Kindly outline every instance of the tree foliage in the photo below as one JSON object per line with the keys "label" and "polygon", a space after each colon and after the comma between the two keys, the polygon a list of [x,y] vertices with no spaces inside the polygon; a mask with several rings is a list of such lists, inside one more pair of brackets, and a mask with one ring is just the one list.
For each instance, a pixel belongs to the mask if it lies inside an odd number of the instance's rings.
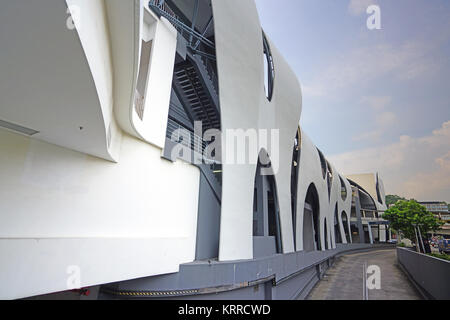
{"label": "tree foliage", "polygon": [[423,206],[414,200],[400,200],[383,214],[383,218],[389,221],[392,228],[403,233],[405,237],[414,242],[416,238],[415,234],[414,225],[419,225],[422,235],[432,232],[436,232],[442,227],[443,223]]}
{"label": "tree foliage", "polygon": [[397,195],[386,195],[386,203],[389,207],[389,205],[397,203],[397,201],[402,200],[406,200],[406,199]]}

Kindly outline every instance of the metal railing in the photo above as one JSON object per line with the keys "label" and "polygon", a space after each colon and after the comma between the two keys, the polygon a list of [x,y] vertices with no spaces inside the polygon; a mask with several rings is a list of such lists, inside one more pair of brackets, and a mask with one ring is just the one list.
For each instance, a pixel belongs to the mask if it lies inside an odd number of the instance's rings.
{"label": "metal railing", "polygon": [[220,93],[219,92],[218,78],[216,74],[216,72],[212,64],[211,60],[206,58],[202,58],[203,63],[209,76],[216,94]]}
{"label": "metal railing", "polygon": [[169,117],[167,129],[166,137],[173,142],[180,144],[199,154],[203,156],[203,159],[206,163],[211,164],[217,163],[217,161],[213,159],[204,158],[205,150],[209,144],[201,137],[197,135],[191,130],[181,125]]}
{"label": "metal railing", "polygon": [[161,0],[150,0],[149,2],[149,6],[152,7],[159,8],[157,9],[161,10],[167,14],[178,20],[179,20],[179,18],[167,4],[165,1]]}
{"label": "metal railing", "polygon": [[192,44],[200,42],[214,50],[215,48],[215,44],[199,33],[192,28],[183,23],[170,7],[166,3],[164,0],[149,0],[149,8],[153,10],[158,15],[166,18],[188,42],[193,50],[197,50]]}

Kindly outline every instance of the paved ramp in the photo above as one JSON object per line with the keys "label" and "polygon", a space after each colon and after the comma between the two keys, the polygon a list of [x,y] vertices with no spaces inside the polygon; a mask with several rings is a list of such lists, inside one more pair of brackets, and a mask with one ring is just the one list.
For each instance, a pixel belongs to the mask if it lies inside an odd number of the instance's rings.
{"label": "paved ramp", "polygon": [[381,289],[377,290],[367,290],[368,294],[368,300],[417,300],[421,299],[421,297],[397,264],[396,250],[381,250],[369,252],[349,255],[338,257],[334,266],[328,270],[323,280],[318,283],[308,296],[307,300],[367,300],[364,297],[364,291],[363,272],[365,263],[368,266],[375,265],[379,267],[381,272]]}

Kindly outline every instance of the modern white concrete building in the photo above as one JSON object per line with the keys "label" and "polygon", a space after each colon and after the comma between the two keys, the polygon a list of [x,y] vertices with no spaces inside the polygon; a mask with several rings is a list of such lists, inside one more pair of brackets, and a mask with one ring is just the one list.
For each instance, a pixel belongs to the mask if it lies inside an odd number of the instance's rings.
{"label": "modern white concrete building", "polygon": [[[336,171],[299,125],[302,108],[301,87],[295,74],[262,29],[254,0],[42,0],[38,1],[3,1],[0,5],[0,280],[0,299],[17,299],[88,287],[98,289],[98,298],[133,297],[141,298],[193,296],[209,299],[212,293],[224,298],[285,299],[303,297],[340,252],[369,247],[362,235],[364,214],[368,211],[377,213],[385,210],[384,189],[379,176],[346,177]],[[360,237],[352,237],[352,225],[359,233]]]}

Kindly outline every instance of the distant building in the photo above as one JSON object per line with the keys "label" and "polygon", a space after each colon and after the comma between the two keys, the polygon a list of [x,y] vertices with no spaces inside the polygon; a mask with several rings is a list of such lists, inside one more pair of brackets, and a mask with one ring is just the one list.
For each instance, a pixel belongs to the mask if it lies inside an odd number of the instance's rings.
{"label": "distant building", "polygon": [[346,177],[352,187],[352,204],[350,224],[351,223],[352,243],[382,243],[391,240],[392,236],[389,226],[389,222],[381,218],[387,208],[383,181],[377,174],[371,173],[367,174],[347,175]]}
{"label": "distant building", "polygon": [[423,202],[418,202],[422,205],[426,207],[428,211],[432,213],[441,220],[445,222],[445,224],[442,229],[437,234],[450,235],[450,212],[448,208],[448,206],[446,202],[433,201],[425,201]]}
{"label": "distant building", "polygon": [[419,202],[419,203],[427,208],[427,210],[437,215],[440,214],[449,214],[448,206],[446,202]]}

